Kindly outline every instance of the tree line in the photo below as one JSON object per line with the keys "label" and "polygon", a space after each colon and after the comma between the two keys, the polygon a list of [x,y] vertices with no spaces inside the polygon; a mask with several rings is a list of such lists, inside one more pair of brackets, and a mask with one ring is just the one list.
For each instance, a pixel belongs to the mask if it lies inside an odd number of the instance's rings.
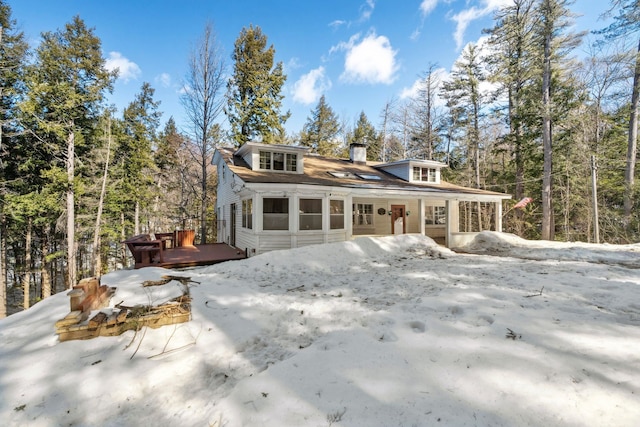
{"label": "tree line", "polygon": [[[282,89],[287,79],[281,62],[275,62],[275,50],[259,26],[244,27],[233,45],[230,71],[212,25],[208,23],[188,58],[182,102],[188,122],[182,130],[170,116],[165,123],[152,86],[146,82],[121,114],[106,102],[118,73],[107,70],[100,40],[79,16],[55,31],[42,33],[38,46],[29,46],[4,0],[0,4],[0,318],[73,285],[80,278],[128,266],[128,255],[121,241],[134,234],[196,227],[200,244],[215,240],[215,174],[211,174],[211,158],[215,145],[241,145],[249,141],[304,145],[320,155],[344,157],[351,142],[366,143],[368,160],[385,161],[413,158],[437,160],[448,164],[444,179],[457,184],[513,194],[516,201],[529,196],[535,201],[522,210],[505,206],[505,230],[527,238],[635,243],[640,236],[635,165],[637,153],[637,119],[640,79],[640,44],[628,46],[630,40],[639,40],[640,7],[636,0],[612,0],[607,11],[611,24],[591,34],[572,32],[571,0],[513,0],[495,13],[493,25],[478,42],[468,44],[448,74],[435,63],[426,63],[417,92],[409,98],[388,100],[382,107],[376,124],[362,112],[353,123],[335,113],[323,94],[298,133],[286,134],[284,126],[290,114],[282,111]],[[596,171],[598,216],[594,215],[591,178]],[[469,212],[481,221],[483,206],[469,206]],[[577,51],[587,44],[589,52]]]}

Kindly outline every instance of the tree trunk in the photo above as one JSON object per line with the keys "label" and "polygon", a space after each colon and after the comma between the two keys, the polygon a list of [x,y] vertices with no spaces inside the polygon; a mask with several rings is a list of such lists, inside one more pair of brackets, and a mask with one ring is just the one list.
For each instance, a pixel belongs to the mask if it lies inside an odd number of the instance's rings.
{"label": "tree trunk", "polygon": [[[122,241],[126,240],[125,221],[124,212],[120,212],[121,228],[121,241]],[[126,263],[127,258],[126,253],[127,249],[126,244],[121,244],[122,251],[121,252],[121,262],[123,267],[127,267],[127,261]]]}
{"label": "tree trunk", "polygon": [[101,273],[100,239],[101,225],[101,220],[108,176],[109,164],[111,141],[110,120],[108,122],[108,131],[107,150],[104,170],[102,184],[97,213],[94,233],[92,257],[92,276],[99,277]]}
{"label": "tree trunk", "polygon": [[139,216],[140,206],[139,201],[136,200],[135,204],[134,217],[134,235],[136,235],[140,234],[140,229]]}
{"label": "tree trunk", "polygon": [[4,214],[2,210],[3,206],[0,206],[0,319],[7,317],[7,283],[6,260],[6,240],[5,235],[6,231]]}
{"label": "tree trunk", "polygon": [[[67,147],[67,192],[67,257],[68,261],[67,266],[68,271],[67,276],[68,280],[66,288],[71,289],[76,283],[76,272],[77,268],[76,257],[75,230],[75,211],[74,188],[75,166],[75,134],[72,129],[68,134]],[[73,121],[70,125],[73,127]]]}
{"label": "tree trunk", "polygon": [[544,40],[544,59],[542,89],[542,128],[543,150],[543,171],[542,194],[542,223],[541,238],[544,240],[553,240],[553,232],[551,228],[552,220],[551,186],[552,172],[552,149],[550,91],[551,81],[551,34],[548,30]]}
{"label": "tree trunk", "polygon": [[[4,203],[4,188],[0,188],[0,319],[7,317],[7,293],[6,270],[6,249],[5,230]],[[0,151],[1,153],[2,141],[2,121],[0,121]],[[0,47],[2,42],[3,27],[0,25]],[[2,99],[2,87],[0,87],[0,99]],[[2,167],[1,159],[0,161],[0,167]]]}
{"label": "tree trunk", "polygon": [[202,155],[202,163],[201,165],[202,171],[201,192],[202,190],[201,199],[201,213],[200,217],[201,225],[201,236],[200,243],[204,245],[206,242],[206,234],[207,226],[206,222],[207,194],[207,162],[206,155]]}
{"label": "tree trunk", "polygon": [[638,126],[639,93],[640,91],[640,41],[636,55],[636,59],[632,93],[630,114],[628,138],[628,147],[626,159],[625,180],[624,206],[625,220],[627,228],[630,224],[631,215],[633,206],[633,198],[636,158],[637,146]]}
{"label": "tree trunk", "polygon": [[31,267],[31,255],[32,233],[32,220],[33,219],[29,218],[27,224],[25,243],[25,260],[24,258],[25,273],[22,281],[23,293],[23,307],[26,311],[30,306],[30,289]]}
{"label": "tree trunk", "polygon": [[42,249],[41,272],[42,292],[41,296],[43,299],[47,298],[51,296],[51,278],[49,272],[49,262],[47,261],[47,257],[50,253],[49,236],[51,234],[45,231],[45,232],[42,238]]}

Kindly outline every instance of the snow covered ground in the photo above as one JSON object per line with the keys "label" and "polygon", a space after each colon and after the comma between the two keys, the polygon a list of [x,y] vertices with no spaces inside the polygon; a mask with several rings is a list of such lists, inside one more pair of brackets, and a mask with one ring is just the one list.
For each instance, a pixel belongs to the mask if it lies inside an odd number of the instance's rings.
{"label": "snow covered ground", "polygon": [[143,280],[157,280],[164,274],[191,276],[192,322],[83,341],[58,342],[53,323],[69,312],[68,296],[60,293],[0,322],[0,419],[3,426],[428,426],[639,426],[640,418],[640,245],[621,246],[528,242],[507,234],[482,233],[464,254],[453,253],[423,236],[410,235],[359,239],[348,242],[276,252],[213,266],[179,271],[151,268],[113,272],[102,277],[102,284],[119,287],[113,302],[135,295]]}

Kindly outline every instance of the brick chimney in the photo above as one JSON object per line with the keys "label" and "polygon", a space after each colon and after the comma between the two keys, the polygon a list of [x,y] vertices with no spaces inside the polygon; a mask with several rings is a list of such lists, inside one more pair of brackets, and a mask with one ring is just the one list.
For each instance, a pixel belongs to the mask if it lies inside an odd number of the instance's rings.
{"label": "brick chimney", "polygon": [[351,143],[350,146],[350,159],[352,163],[357,164],[366,164],[366,145],[359,143]]}

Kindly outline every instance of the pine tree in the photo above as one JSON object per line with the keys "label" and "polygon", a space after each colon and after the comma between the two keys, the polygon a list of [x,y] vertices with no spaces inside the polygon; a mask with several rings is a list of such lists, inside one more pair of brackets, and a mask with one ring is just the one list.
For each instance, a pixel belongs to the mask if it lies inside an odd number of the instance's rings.
{"label": "pine tree", "polygon": [[337,156],[339,153],[339,141],[338,136],[341,129],[339,119],[332,109],[326,102],[325,96],[322,95],[316,107],[311,113],[303,127],[300,137],[301,144],[308,147],[311,147],[311,151],[325,156]]}
{"label": "pine tree", "polygon": [[4,1],[0,0],[0,319],[7,316],[7,300],[6,296],[7,282],[6,263],[7,231],[5,213],[5,200],[7,175],[5,171],[5,165],[10,159],[5,141],[14,138],[15,125],[12,110],[16,103],[22,87],[23,73],[28,46],[22,32],[16,30],[16,22],[11,16],[11,9]]}
{"label": "pine tree", "polygon": [[450,80],[443,82],[441,93],[446,100],[450,113],[457,117],[454,122],[464,127],[464,137],[466,144],[468,169],[473,176],[473,182],[478,189],[481,185],[480,172],[480,121],[482,113],[484,96],[480,90],[480,83],[486,79],[485,73],[481,65],[481,60],[478,47],[470,42],[464,49],[460,60],[456,61],[452,70]]}
{"label": "pine tree", "polygon": [[347,139],[349,144],[354,143],[364,144],[367,149],[367,160],[372,161],[380,161],[381,157],[381,150],[382,148],[380,139],[375,128],[368,119],[363,110],[359,116],[358,120],[352,133],[350,133]]}
{"label": "pine tree", "polygon": [[539,22],[537,37],[542,47],[541,63],[542,98],[540,115],[542,122],[543,159],[542,196],[541,200],[542,208],[542,221],[541,238],[547,240],[553,240],[554,236],[552,195],[553,153],[553,146],[552,121],[554,114],[554,106],[562,104],[554,101],[555,91],[552,87],[552,75],[554,69],[559,71],[563,58],[570,49],[578,44],[581,38],[580,34],[565,33],[570,26],[573,16],[568,7],[574,2],[567,0],[542,0],[538,6]]}
{"label": "pine tree", "polygon": [[[508,100],[506,118],[509,132],[504,138],[511,152],[515,169],[514,173],[515,183],[515,199],[520,201],[525,195],[525,156],[527,145],[533,142],[525,138],[527,117],[531,117],[531,113],[527,110],[525,103],[528,88],[534,84],[534,67],[536,51],[533,44],[535,19],[534,14],[534,0],[513,0],[513,4],[501,8],[495,15],[495,26],[486,32],[490,33],[489,44],[492,53],[487,57],[491,74],[491,80],[499,86],[499,95],[506,96]],[[522,216],[523,210],[516,210],[517,215]]]}
{"label": "pine tree", "polygon": [[232,57],[234,64],[233,74],[227,85],[227,107],[225,111],[231,126],[232,138],[238,146],[252,140],[258,140],[264,143],[272,143],[284,139],[284,124],[291,113],[280,114],[283,96],[281,91],[286,79],[283,69],[283,65],[280,61],[274,66],[275,49],[272,45],[267,49],[267,38],[258,27],[251,26],[243,29],[235,42]]}
{"label": "pine tree", "polygon": [[42,41],[36,52],[36,59],[29,72],[27,83],[27,98],[19,105],[25,115],[33,120],[30,131],[36,136],[38,141],[52,148],[51,157],[61,161],[52,163],[51,170],[63,169],[66,173],[67,287],[75,286],[77,269],[75,228],[76,158],[91,148],[91,135],[94,131],[96,122],[101,112],[105,92],[111,90],[115,74],[106,70],[100,41],[78,16],[61,31],[43,33]]}
{"label": "pine tree", "polygon": [[159,102],[152,100],[155,90],[146,82],[142,85],[141,90],[123,112],[123,135],[116,153],[116,159],[122,171],[122,192],[128,196],[130,205],[134,211],[134,234],[140,234],[140,220],[141,210],[148,206],[153,181],[151,172],[154,165],[152,157],[152,145],[155,140],[161,114],[158,110]]}
{"label": "pine tree", "polygon": [[[628,138],[625,174],[625,187],[624,208],[626,224],[629,228],[631,214],[634,204],[633,198],[637,152],[638,126],[638,118],[640,102],[640,38],[635,51],[634,71],[629,115]],[[611,0],[612,10],[618,10],[618,14],[614,16],[614,22],[601,32],[609,39],[630,38],[634,41],[640,32],[640,2],[636,0]]]}

